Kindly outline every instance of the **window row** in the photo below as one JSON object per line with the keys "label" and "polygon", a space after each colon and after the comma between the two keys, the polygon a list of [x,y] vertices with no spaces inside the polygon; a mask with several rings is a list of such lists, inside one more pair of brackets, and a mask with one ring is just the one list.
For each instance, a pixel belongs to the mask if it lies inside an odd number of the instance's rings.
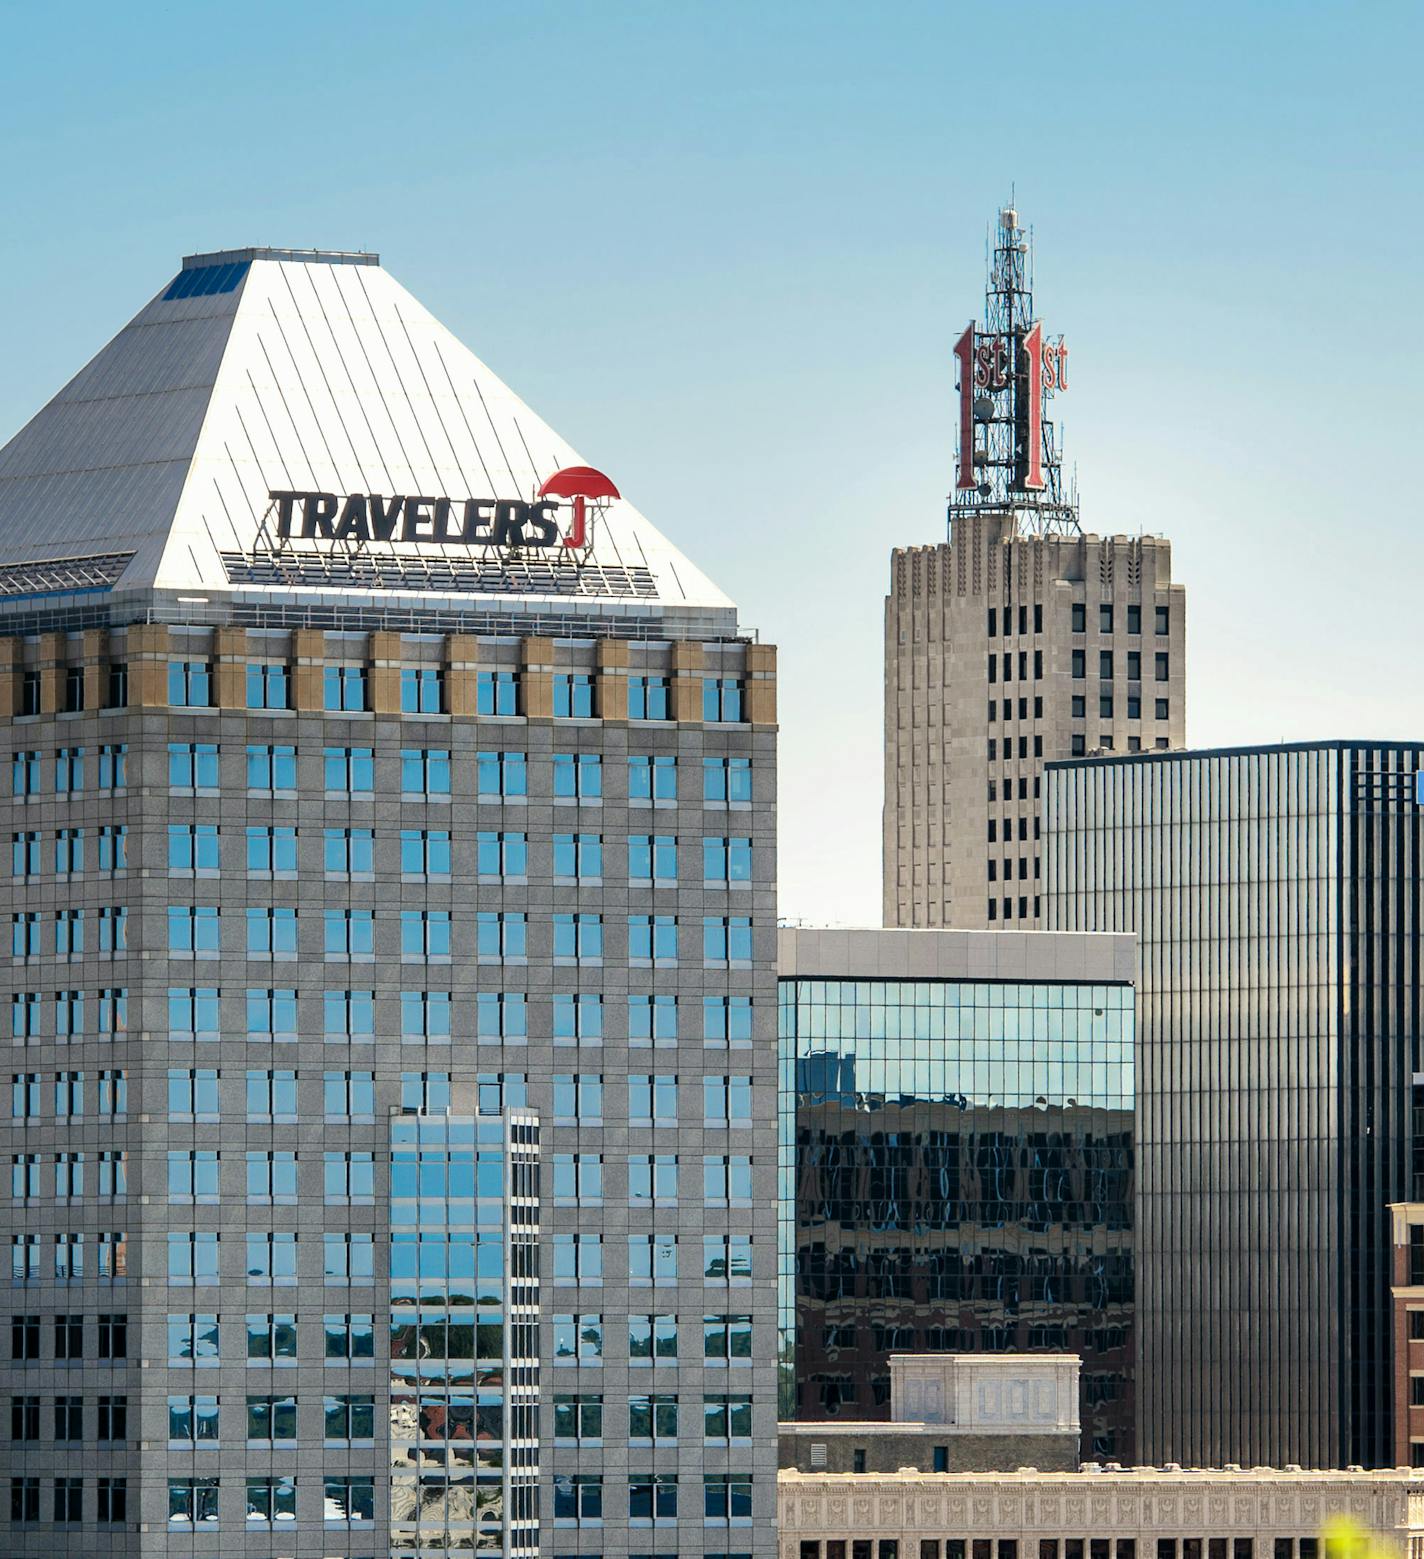
{"label": "window row", "polygon": [[[250,1284],[297,1284],[299,1238],[295,1231],[248,1231],[244,1237],[244,1279]],[[215,1284],[223,1280],[220,1266],[221,1234],[213,1231],[170,1232],[166,1235],[168,1284]],[[321,1275],[326,1283],[371,1283],[374,1279],[374,1236],[368,1232],[326,1232],[321,1237],[322,1260]],[[310,1238],[303,1245],[316,1244]]]}
{"label": "window row", "polygon": [[[1074,757],[1087,756],[1088,749],[1086,736],[1081,733],[1076,733],[1071,736],[1070,754]],[[1097,752],[1112,752],[1115,748],[1114,738],[1111,733],[1099,733],[1093,750]],[[1127,739],[1127,752],[1139,752],[1143,750],[1141,739],[1138,735],[1130,735]],[[1166,750],[1170,744],[1169,737],[1159,736],[1154,739],[1153,746],[1154,750]]]}
{"label": "window row", "polygon": [[[683,1336],[708,1367],[751,1365],[753,1354],[753,1321],[750,1315],[719,1313],[705,1314],[700,1318],[700,1350],[697,1343],[699,1327],[674,1313],[628,1315],[626,1319],[626,1357],[632,1365],[676,1364]],[[557,1314],[552,1316],[554,1364],[595,1368],[603,1364],[606,1341],[612,1341],[603,1316],[597,1313]]]}
{"label": "window row", "polygon": [[[1017,878],[1021,881],[1030,879],[1030,864],[1032,868],[1031,876],[1033,880],[1038,881],[1041,875],[1041,859],[1036,855],[1031,858],[1024,856],[1017,857]],[[1014,879],[1014,858],[1005,856],[1002,861],[1002,881],[1008,882]],[[987,861],[987,880],[992,883],[999,880],[999,859],[991,857]]]}
{"label": "window row", "polygon": [[[245,1195],[249,1205],[297,1204],[298,1196],[298,1155],[293,1151],[246,1151],[245,1156]],[[170,1150],[167,1155],[167,1189],[169,1202],[189,1204],[216,1203],[220,1201],[220,1152],[213,1150]],[[324,1200],[327,1205],[373,1203],[375,1194],[375,1163],[373,1153],[329,1151],[321,1155]]]}
{"label": "window row", "polygon": [[[752,1120],[752,1081],[749,1074],[707,1074],[698,1079],[680,1079],[677,1074],[630,1074],[626,1079],[627,1122],[657,1126],[678,1124],[680,1093],[700,1087],[703,1126],[749,1125]],[[169,1120],[216,1121],[222,1120],[222,1072],[213,1068],[169,1068],[167,1076]],[[294,1122],[311,1113],[299,1111],[299,1075],[295,1070],[271,1069],[245,1072],[246,1117],[249,1121]],[[605,1079],[601,1073],[554,1074],[552,1081],[552,1117],[555,1122],[595,1123],[604,1120]],[[327,1120],[374,1114],[375,1086],[373,1072],[330,1071],[323,1073],[323,1101]],[[408,1110],[444,1112],[450,1108],[451,1074],[442,1072],[401,1073],[401,1108]],[[527,1108],[527,1092],[522,1074],[501,1074],[499,1084],[480,1076],[480,1111],[487,1111],[483,1088],[500,1086],[504,1103],[512,1109]]]}
{"label": "window row", "polygon": [[[298,1357],[298,1319],[294,1313],[248,1313],[243,1319],[244,1356],[249,1363],[295,1365]],[[221,1357],[221,1322],[215,1313],[167,1315],[167,1361],[170,1366],[191,1365],[216,1365]],[[330,1364],[373,1362],[375,1350],[374,1322],[371,1313],[335,1313],[322,1316],[323,1358]]]}
{"label": "window row", "polygon": [[[1099,715],[1108,718],[1113,716],[1115,706],[1113,693],[1104,691],[1099,697]],[[1071,717],[1076,720],[1086,719],[1086,698],[1082,695],[1073,695],[1071,699]],[[1153,701],[1153,718],[1159,721],[1168,720],[1170,712],[1170,701],[1164,697]],[[1128,720],[1141,719],[1141,698],[1131,694],[1126,700],[1126,711]]]}
{"label": "window row", "polygon": [[[1142,631],[1142,607],[1134,602],[1124,606],[1125,630],[1130,635],[1139,635]],[[1070,607],[1070,630],[1074,633],[1084,633],[1087,629],[1088,607],[1087,603],[1072,603]],[[1115,621],[1115,605],[1104,601],[1098,605],[1098,630],[1102,633],[1113,633]],[[1170,625],[1170,608],[1166,605],[1154,605],[1153,610],[1153,633],[1159,636],[1168,634]]]}
{"label": "window row", "polygon": [[[469,996],[429,989],[378,995],[374,990],[329,990],[307,996],[292,988],[247,988],[239,1018],[230,1014],[225,1028],[220,987],[171,988],[167,992],[168,1039],[182,1043],[241,1038],[253,1043],[293,1043],[317,1029],[331,1043],[374,1043],[378,1034],[415,1042],[439,1042],[459,1035],[482,1041],[518,1044],[542,1033],[558,1043],[595,1044],[612,1032],[600,992],[556,993],[544,998],[514,991],[482,991]],[[753,1042],[753,1006],[749,996],[692,996],[628,994],[622,1027],[632,1048],[673,1048],[685,1037],[699,1037],[707,1048],[745,1048]],[[128,1033],[128,989],[126,988],[11,993],[11,1039],[22,1044],[49,1038],[61,1043],[85,1040],[111,1041]],[[83,1073],[66,1074],[82,1098]]]}
{"label": "window row", "polygon": [[[1020,759],[1027,758],[1031,751],[1034,758],[1043,756],[1043,738],[1041,734],[1036,734],[1031,737],[1025,736],[1017,737],[1017,755]],[[1015,739],[1007,736],[1002,739],[1002,757],[1005,762],[1011,761],[1015,755]],[[987,757],[990,762],[998,761],[1000,754],[1000,743],[998,738],[989,738],[987,744]]]}
{"label": "window row", "polygon": [[114,957],[128,953],[128,909],[124,906],[106,906],[92,909],[76,908],[59,909],[48,915],[38,911],[12,913],[12,958],[19,962],[45,957],[74,960],[90,956]]}
{"label": "window row", "polygon": [[42,1282],[121,1281],[127,1277],[127,1239],[125,1233],[109,1231],[90,1233],[70,1231],[51,1235],[31,1234],[13,1234],[10,1239],[11,1257],[11,1281],[15,1284],[30,1284]]}
{"label": "window row", "polygon": [[[327,663],[322,666],[322,709],[330,713],[372,711],[373,669],[361,663]],[[398,708],[404,714],[449,714],[446,668],[436,666],[412,666],[399,669]],[[489,669],[476,671],[476,714],[487,716],[517,716],[526,714],[526,682],[521,671]],[[215,707],[216,675],[213,663],[205,660],[170,660],[167,673],[168,704],[174,707]],[[279,662],[251,662],[245,667],[245,705],[252,710],[293,709],[293,678],[290,666]],[[591,673],[553,673],[551,680],[551,712],[555,718],[597,718],[601,713],[597,676]],[[627,678],[627,719],[643,721],[673,720],[672,678],[659,675],[632,675]],[[746,683],[742,678],[702,676],[700,682],[700,718],[706,722],[743,722],[746,718]],[[38,677],[36,673],[36,707],[22,712],[38,713]],[[126,703],[126,677],[121,685]]]}
{"label": "window row", "polygon": [[1041,680],[1044,673],[1043,651],[1036,649],[1031,652],[1021,651],[1014,655],[1007,652],[1001,655],[989,654],[987,661],[987,681],[991,685],[1001,681],[1008,683],[1014,680],[1015,668],[1019,681]]}
{"label": "window row", "polygon": [[[555,1445],[597,1446],[605,1439],[605,1401],[602,1393],[555,1394],[553,1403]],[[626,1438],[631,1444],[674,1443],[679,1439],[679,1398],[676,1394],[633,1394],[627,1399]],[[751,1440],[753,1419],[751,1395],[703,1394],[700,1414],[703,1443],[726,1444]],[[617,1434],[610,1421],[609,1434]]]}
{"label": "window row", "polygon": [[[29,879],[48,874],[60,877],[70,877],[92,869],[111,874],[128,868],[126,825],[101,826],[88,837],[84,828],[60,828],[48,837],[48,850],[45,835],[36,830],[12,833],[12,877],[19,879]],[[91,869],[90,840],[93,844]]]}
{"label": "window row", "polygon": [[[296,1394],[247,1394],[241,1408],[230,1403],[228,1411],[232,1434],[250,1446],[274,1446],[297,1443],[300,1404]],[[167,1398],[169,1448],[215,1447],[221,1440],[222,1399],[216,1395],[171,1395]],[[372,1394],[325,1395],[322,1399],[319,1422],[323,1444],[330,1445],[375,1441],[375,1400]],[[308,1406],[308,1414],[315,1417],[315,1403]]]}
{"label": "window row", "polygon": [[[679,1251],[693,1241],[671,1233],[626,1235],[626,1271],[613,1274],[614,1282],[624,1278],[631,1286],[653,1286],[679,1282]],[[587,1233],[557,1233],[545,1237],[552,1249],[550,1277],[554,1283],[589,1287],[603,1284],[606,1243],[602,1235]],[[715,1234],[701,1236],[701,1277],[704,1282],[728,1285],[751,1284],[753,1272],[753,1241],[748,1235]],[[611,1237],[606,1245],[611,1246],[616,1237]]]}
{"label": "window row", "polygon": [[[992,922],[1000,920],[1008,921],[1016,918],[1021,921],[1031,918],[1037,920],[1041,914],[1041,900],[1039,894],[1034,896],[1005,897],[1001,899],[991,898],[987,901],[987,919]],[[1015,902],[1017,906],[1017,915],[1015,915]]]}
{"label": "window row", "polygon": [[994,700],[990,699],[987,705],[987,721],[994,724],[1000,717],[1000,709],[1002,709],[1002,721],[1007,722],[1013,719],[1026,720],[1031,717],[1036,720],[1043,717],[1043,698],[1035,694],[1031,701],[1025,697],[1018,697],[1016,707],[1013,699]]}
{"label": "window row", "polygon": [[[127,1359],[128,1318],[126,1313],[99,1313],[95,1319],[91,1346],[88,1341],[89,1327],[83,1313],[60,1313],[47,1318],[32,1314],[12,1314],[10,1318],[10,1359],[14,1362],[71,1362],[88,1359],[106,1361]],[[52,1349],[47,1353],[42,1349],[45,1331],[50,1331]]]}
{"label": "window row", "polygon": [[[452,961],[455,927],[460,928],[463,954],[484,963],[528,962],[531,922],[542,954],[558,965],[602,962],[605,955],[605,919],[601,913],[559,913],[534,918],[521,911],[478,911],[456,920],[448,910],[403,910],[379,915],[372,909],[322,909],[322,953],[328,961],[375,961],[378,927],[391,927],[389,952],[411,962]],[[170,956],[218,959],[225,951],[222,940],[224,915],[217,905],[169,905],[167,912],[167,951]],[[240,912],[246,956],[297,960],[301,912],[294,906],[249,906]],[[688,952],[679,915],[627,915],[625,955],[632,966],[673,966]],[[701,916],[700,958],[704,967],[750,966],[754,954],[751,916]],[[30,912],[12,915],[12,953],[17,960],[45,956],[47,917]],[[53,918],[55,956],[77,956],[83,945],[83,911],[58,911]],[[99,910],[100,940],[126,937],[126,912]],[[474,933],[472,947],[464,932],[472,922]],[[238,919],[238,912],[228,912],[228,923]]]}
{"label": "window row", "polygon": [[[58,668],[57,712],[76,713],[89,708],[124,708],[128,702],[128,666],[122,662],[109,662],[94,668],[97,680],[91,696],[86,666],[70,665]],[[37,666],[20,668],[15,713],[22,718],[44,713],[43,674]]]}
{"label": "window row", "polygon": [[[445,1164],[397,1155],[391,1167],[389,1194],[394,1202],[442,1196],[452,1200],[500,1196],[504,1173],[502,1158],[488,1154],[489,1164],[480,1163],[478,1191],[474,1162]],[[296,1204],[299,1199],[299,1165],[307,1157],[293,1150],[247,1151],[243,1154],[246,1202],[256,1205]],[[215,1149],[168,1150],[167,1194],[170,1204],[217,1204],[221,1199],[222,1151]],[[375,1159],[370,1151],[323,1151],[320,1156],[324,1201],[329,1205],[373,1202],[375,1194]],[[602,1205],[606,1156],[594,1153],[560,1153],[553,1155],[551,1192],[555,1205]],[[636,1154],[627,1156],[627,1195],[631,1205],[677,1206],[680,1162],[678,1154]],[[702,1156],[702,1202],[708,1206],[751,1206],[752,1162],[750,1155],[707,1154]],[[83,1154],[54,1154],[54,1184],[67,1187],[76,1183],[83,1184]],[[38,1154],[12,1157],[13,1184],[40,1185]],[[123,1154],[98,1155],[100,1168],[123,1187]],[[117,1167],[102,1161],[118,1159]]]}
{"label": "window row", "polygon": [[[627,1518],[633,1525],[675,1524],[679,1514],[679,1479],[676,1473],[629,1473],[627,1481]],[[705,1523],[751,1524],[753,1475],[736,1473],[709,1473],[702,1476],[702,1512]],[[554,1520],[568,1525],[602,1524],[604,1517],[604,1479],[602,1474],[558,1474],[554,1480]]]}
{"label": "window row", "polygon": [[79,1151],[44,1155],[32,1153],[11,1155],[11,1201],[25,1203],[36,1202],[49,1197],[62,1202],[80,1199],[88,1195],[112,1200],[127,1194],[127,1153],[121,1150],[90,1153]]}
{"label": "window row", "polygon": [[[530,836],[525,831],[481,831],[455,840],[449,830],[407,829],[386,833],[370,828],[323,828],[321,861],[327,879],[374,879],[378,866],[409,881],[449,881],[458,865],[462,879],[510,882],[528,882],[531,856]],[[546,855],[537,840],[534,847],[543,868],[555,881],[602,883],[608,842],[600,832],[557,832],[551,835]],[[628,881],[634,885],[677,884],[680,846],[684,856],[699,850],[695,841],[673,835],[634,834],[626,839]],[[167,828],[167,867],[172,874],[218,877],[222,867],[222,832],[219,824],[172,824]],[[299,830],[293,826],[247,826],[243,831],[245,869],[250,876],[297,878],[299,871]],[[705,836],[700,839],[701,881],[704,887],[749,884],[753,876],[753,845],[749,836]],[[37,832],[12,834],[12,870],[19,878],[39,875],[46,870],[42,835]],[[65,863],[64,876],[83,869],[83,830],[61,830],[54,840],[54,861]],[[103,830],[100,855],[124,865],[124,829]]]}
{"label": "window row", "polygon": [[[315,1278],[313,1266],[299,1273],[299,1256],[316,1241],[300,1239],[294,1230],[251,1230],[243,1236],[245,1283],[295,1286],[298,1277]],[[167,1233],[167,1285],[202,1285],[232,1279],[222,1268],[223,1238],[214,1229]],[[555,1282],[597,1287],[604,1279],[605,1236],[582,1233],[549,1236],[549,1277]],[[377,1277],[373,1234],[333,1232],[321,1234],[321,1277],[325,1283],[370,1283]],[[627,1235],[627,1266],[622,1276],[635,1286],[653,1286],[678,1281],[678,1250],[692,1240],[656,1233],[649,1235]],[[752,1281],[752,1238],[748,1235],[703,1235],[701,1276],[704,1282],[735,1286]],[[420,1242],[397,1234],[391,1237],[391,1277],[407,1277],[410,1261],[418,1260]],[[15,1235],[13,1241],[39,1241],[40,1235]],[[443,1236],[431,1235],[432,1244],[445,1244]],[[491,1247],[491,1261],[500,1254]],[[28,1273],[15,1278],[28,1282]]]}
{"label": "window row", "polygon": [[11,1119],[36,1119],[46,1114],[45,1100],[49,1098],[51,1118],[70,1121],[82,1118],[91,1110],[99,1119],[125,1115],[128,1108],[127,1072],[121,1069],[101,1069],[91,1075],[82,1070],[68,1070],[47,1074],[29,1072],[11,1074]]}
{"label": "window row", "polygon": [[[167,1199],[173,1203],[219,1203],[222,1153],[218,1150],[170,1150],[167,1155]],[[246,1200],[253,1204],[297,1203],[299,1154],[292,1150],[246,1151]],[[374,1159],[370,1152],[326,1151],[321,1155],[324,1195],[327,1204],[368,1203],[375,1198]],[[390,1196],[396,1200],[430,1197],[438,1179],[443,1196],[458,1200],[476,1195],[473,1163],[454,1166],[447,1185],[435,1162],[419,1166],[398,1155],[391,1172]],[[604,1195],[604,1155],[585,1153],[552,1156],[552,1193],[556,1205],[601,1205]],[[676,1206],[678,1195],[679,1156],[642,1154],[628,1156],[628,1198],[632,1205]],[[710,1206],[750,1206],[752,1195],[752,1161],[749,1155],[703,1155],[703,1202]],[[74,1184],[74,1165],[59,1163],[85,1155],[56,1155],[55,1184]],[[491,1160],[489,1188],[484,1187],[482,1166],[480,1195],[499,1196],[503,1173],[502,1164]],[[123,1154],[98,1156],[118,1159],[121,1181]],[[13,1165],[38,1156],[18,1155]]]}
{"label": "window row", "polygon": [[987,633],[990,638],[997,637],[1001,631],[1004,637],[1012,636],[1015,631],[1022,636],[1031,633],[1037,634],[1043,632],[1044,610],[1042,603],[1036,603],[1031,606],[1018,605],[1016,613],[1014,607],[989,608],[987,615]]}
{"label": "window row", "polygon": [[102,744],[90,754],[80,746],[58,748],[54,755],[51,775],[52,791],[45,789],[46,770],[49,766],[47,757],[37,750],[19,751],[12,754],[12,796],[20,798],[44,794],[71,795],[85,792],[89,777],[97,793],[111,793],[125,789],[127,782],[127,744]]}
{"label": "window row", "polygon": [[[381,794],[397,791],[403,799],[446,800],[453,794],[453,777],[461,779],[459,794],[481,801],[516,802],[529,798],[531,759],[522,751],[480,751],[474,755],[472,782],[453,772],[464,767],[464,759],[453,761],[449,748],[400,748],[394,773],[382,774]],[[553,753],[549,759],[549,789],[536,792],[556,801],[597,803],[607,795],[634,803],[675,803],[679,798],[679,763],[675,755],[633,754],[605,768],[602,753]],[[298,794],[298,755],[295,745],[250,744],[245,747],[245,785],[251,794]],[[327,796],[375,795],[377,762],[373,746],[322,748],[322,782]],[[217,792],[220,788],[220,749],[217,743],[194,742],[168,744],[169,787],[178,792]],[[751,804],[754,782],[750,758],[710,757],[701,759],[701,798],[704,805],[737,807]],[[18,754],[25,780],[39,780],[39,753]],[[626,779],[621,789],[605,789],[605,775],[616,768]],[[697,764],[684,759],[682,771]],[[384,772],[389,761],[383,756],[379,764]]]}
{"label": "window row", "polygon": [[[374,1524],[375,1504],[374,1481],[371,1477],[326,1477],[321,1480],[322,1519],[326,1525],[366,1526]],[[244,1518],[248,1527],[295,1522],[297,1513],[297,1479],[293,1476],[248,1477],[243,1481]],[[216,1477],[169,1478],[169,1527],[218,1526],[219,1520],[221,1479]]]}
{"label": "window row", "polygon": [[[127,785],[127,743],[87,749],[79,746],[57,748],[52,758],[36,749],[12,753],[12,797],[83,794],[90,784],[99,795],[123,791]],[[474,755],[473,785],[462,783],[460,793],[479,800],[506,801],[529,797],[530,759],[520,751],[483,751]],[[449,749],[403,748],[398,753],[398,770],[382,788],[383,794],[397,786],[402,797],[428,799],[452,795],[452,756]],[[633,754],[616,764],[627,783],[615,793],[633,802],[676,802],[679,798],[679,762],[674,755]],[[555,800],[597,802],[606,795],[603,755],[595,753],[554,753],[549,760],[550,796]],[[298,792],[297,748],[287,744],[249,744],[245,749],[245,787],[254,793]],[[178,791],[217,791],[221,785],[219,744],[206,742],[168,743],[168,784]],[[373,747],[324,747],[323,786],[328,795],[374,794],[377,763]],[[752,801],[752,763],[747,757],[702,758],[701,800],[708,805],[745,806]],[[693,760],[683,760],[682,767],[697,766]]]}
{"label": "window row", "polygon": [[[1111,681],[1114,676],[1114,651],[1101,649],[1098,654],[1098,675],[1101,681]],[[1153,679],[1160,682],[1169,681],[1169,653],[1164,651],[1153,653]],[[1129,650],[1126,654],[1126,679],[1130,682],[1140,681],[1142,677],[1141,653]],[[1074,680],[1086,679],[1087,651],[1075,649],[1071,653],[1071,674]]]}
{"label": "window row", "polygon": [[[21,1394],[10,1397],[10,1438],[17,1442],[38,1442],[47,1438],[56,1442],[73,1442],[92,1438],[102,1442],[123,1441],[128,1438],[128,1399],[126,1395],[102,1394],[88,1407],[82,1395],[60,1395],[49,1399],[46,1413],[46,1400],[38,1395]],[[47,1435],[43,1423],[48,1417],[51,1430]]]}
{"label": "window row", "polygon": [[88,1520],[100,1525],[124,1524],[128,1519],[128,1490],[126,1477],[101,1476],[94,1479],[94,1497],[91,1511],[85,1499],[86,1479],[78,1476],[56,1477],[52,1482],[52,1502],[46,1507],[41,1504],[41,1479],[33,1476],[10,1476],[10,1521],[12,1525],[38,1524],[43,1520],[71,1526]]}
{"label": "window row", "polygon": [[1030,837],[1030,823],[1031,825],[1031,837],[1036,840],[1040,837],[1041,827],[1041,819],[1035,815],[1031,820],[1026,817],[1020,817],[1016,820],[1008,817],[1001,819],[991,818],[987,819],[987,839],[989,843],[996,843],[1001,839],[1006,843],[1015,838],[1015,824],[1017,828],[1017,839],[1027,841]]}

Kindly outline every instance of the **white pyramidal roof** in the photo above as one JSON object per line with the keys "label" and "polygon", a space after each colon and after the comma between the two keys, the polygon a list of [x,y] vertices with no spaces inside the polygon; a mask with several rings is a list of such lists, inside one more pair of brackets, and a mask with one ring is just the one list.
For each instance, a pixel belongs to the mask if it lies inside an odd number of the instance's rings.
{"label": "white pyramidal roof", "polygon": [[[732,603],[631,504],[621,498],[587,504],[592,536],[583,548],[492,546],[488,527],[464,541],[459,517],[471,499],[486,517],[502,499],[532,504],[553,473],[588,463],[382,268],[374,255],[253,249],[187,257],[179,274],[0,451],[0,597],[87,586],[225,597],[425,602],[471,611],[538,610],[683,616],[726,630]],[[427,504],[410,540],[400,524],[384,540],[360,521],[343,536],[303,532],[301,499],[281,535],[279,492],[376,499],[378,513],[395,499],[446,499],[434,537]],[[561,501],[561,535],[568,531],[574,505]]]}

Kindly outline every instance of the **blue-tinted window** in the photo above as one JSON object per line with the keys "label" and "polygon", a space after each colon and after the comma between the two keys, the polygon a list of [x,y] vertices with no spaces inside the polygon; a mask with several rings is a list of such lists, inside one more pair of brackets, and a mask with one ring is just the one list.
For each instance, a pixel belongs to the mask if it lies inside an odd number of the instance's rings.
{"label": "blue-tinted window", "polygon": [[238,287],[249,270],[249,261],[191,267],[180,271],[163,295],[163,302],[193,297],[211,296],[232,292]]}
{"label": "blue-tinted window", "polygon": [[629,798],[634,801],[673,802],[677,796],[677,775],[675,758],[670,755],[631,755],[628,760],[629,770]]}
{"label": "blue-tinted window", "polygon": [[450,754],[447,749],[401,749],[401,790],[403,795],[423,798],[448,797],[451,791],[451,775]]}
{"label": "blue-tinted window", "polygon": [[262,663],[249,663],[246,668],[246,706],[250,709],[290,709],[290,676],[288,667],[282,664]]}
{"label": "blue-tinted window", "polygon": [[358,665],[328,664],[323,669],[323,706],[325,710],[337,712],[356,712],[368,710],[368,669]]}
{"label": "blue-tinted window", "polygon": [[709,722],[741,722],[744,718],[744,682],[734,678],[703,678],[703,720]]}
{"label": "blue-tinted window", "polygon": [[584,674],[555,674],[553,678],[552,695],[552,709],[555,717],[592,717],[594,713],[594,689],[592,676]]}
{"label": "blue-tinted window", "polygon": [[444,709],[444,695],[443,676],[440,670],[434,667],[403,667],[400,672],[400,707],[402,713],[441,713]]}
{"label": "blue-tinted window", "polygon": [[629,676],[628,684],[629,719],[646,720],[667,721],[671,716],[670,682],[666,677],[652,676]]}
{"label": "blue-tinted window", "polygon": [[602,764],[600,754],[579,754],[557,753],[553,755],[553,793],[555,797],[588,800],[602,798]]}
{"label": "blue-tinted window", "polygon": [[483,715],[515,715],[519,713],[519,682],[516,672],[481,671],[477,675],[477,713]]}
{"label": "blue-tinted window", "polygon": [[171,661],[168,670],[168,701],[171,706],[180,707],[194,706],[209,707],[212,703],[212,668],[205,662]]}
{"label": "blue-tinted window", "polygon": [[[482,751],[477,754],[477,793],[482,798],[501,798],[527,795],[527,767],[525,753]],[[556,795],[563,794],[557,788],[557,765],[559,760],[556,756]]]}
{"label": "blue-tinted window", "polygon": [[324,749],[324,784],[327,792],[338,794],[367,793],[373,791],[374,779],[373,749],[367,747],[345,748],[329,747]]}

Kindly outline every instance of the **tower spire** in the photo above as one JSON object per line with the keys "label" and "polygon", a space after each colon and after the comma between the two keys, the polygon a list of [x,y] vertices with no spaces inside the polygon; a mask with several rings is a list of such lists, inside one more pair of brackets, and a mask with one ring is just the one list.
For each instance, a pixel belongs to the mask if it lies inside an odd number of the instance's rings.
{"label": "tower spire", "polygon": [[951,531],[956,518],[988,511],[1011,514],[1019,534],[1079,531],[1076,496],[1065,493],[1056,425],[1049,414],[1053,395],[1066,387],[1067,350],[1062,337],[1047,338],[1034,314],[1032,232],[1022,227],[1012,198],[999,212],[989,261],[983,331],[972,321],[955,346],[959,375],[959,418],[957,479],[948,514]]}

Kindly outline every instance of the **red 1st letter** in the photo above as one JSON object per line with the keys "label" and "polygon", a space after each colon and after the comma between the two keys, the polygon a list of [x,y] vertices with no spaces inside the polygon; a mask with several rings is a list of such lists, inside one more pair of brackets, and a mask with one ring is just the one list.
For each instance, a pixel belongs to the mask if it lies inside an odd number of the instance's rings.
{"label": "red 1st letter", "polygon": [[972,321],[957,342],[953,350],[959,364],[960,382],[960,420],[958,461],[956,487],[960,490],[976,487],[973,462],[974,442],[974,425],[973,418],[975,327]]}
{"label": "red 1st letter", "polygon": [[1031,491],[1042,490],[1045,486],[1042,465],[1043,344],[1041,322],[1036,322],[1024,338],[1023,350],[1027,359],[1027,369],[1021,380],[1024,391],[1029,397],[1027,412],[1028,445],[1024,488]]}

